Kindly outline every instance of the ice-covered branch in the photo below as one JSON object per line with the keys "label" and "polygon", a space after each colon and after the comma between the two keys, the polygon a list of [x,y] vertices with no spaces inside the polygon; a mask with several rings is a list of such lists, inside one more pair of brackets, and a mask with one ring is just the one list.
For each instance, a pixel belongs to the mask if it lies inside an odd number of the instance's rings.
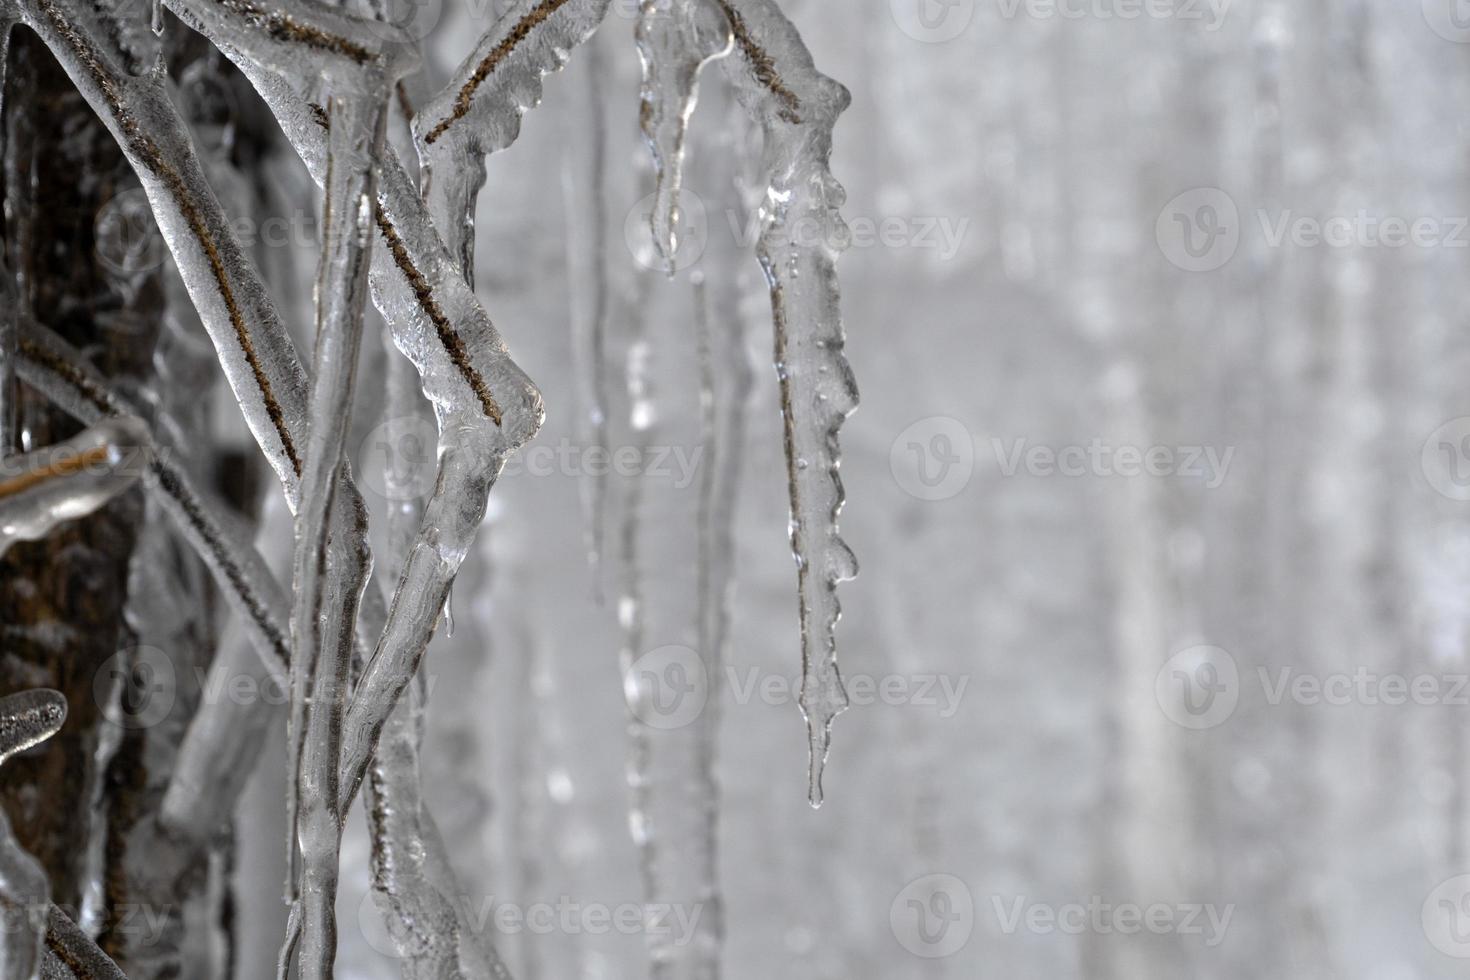
{"label": "ice-covered branch", "polygon": [[342,725],[349,685],[353,635],[359,597],[370,575],[370,559],[363,541],[337,541],[338,549],[329,550],[328,521],[341,470],[355,384],[373,241],[372,207],[376,197],[377,167],[384,146],[389,100],[398,72],[389,69],[330,79],[335,90],[329,102],[330,131],[324,209],[326,234],[319,271],[317,334],[311,395],[308,452],[296,525],[295,579],[296,592],[293,616],[292,751],[300,762],[293,773],[300,799],[301,894],[303,903],[302,978],[330,978],[336,948],[335,899],[342,826],[339,779]]}
{"label": "ice-covered branch", "polygon": [[[379,731],[415,671],[435,627],[444,598],[483,516],[486,497],[506,453],[523,444],[539,427],[543,414],[540,394],[510,358],[496,330],[450,258],[408,176],[390,149],[384,151],[375,220],[384,247],[375,250],[370,278],[374,299],[393,330],[395,344],[416,365],[425,394],[434,406],[441,433],[439,477],[423,523],[395,595],[384,636],[358,684],[347,715],[343,769],[343,809],[348,805],[362,778]],[[284,79],[225,42],[223,47],[269,104],[286,134],[319,182],[325,178],[325,145],[329,119]]]}
{"label": "ice-covered branch", "polygon": [[507,148],[518,138],[522,115],[541,101],[543,77],[560,69],[574,48],[591,36],[605,16],[609,0],[517,0],[486,32],[443,89],[423,106],[412,122],[421,163],[421,179],[431,216],[452,255],[471,273],[475,200],[485,180],[484,156]]}
{"label": "ice-covered branch", "polygon": [[130,419],[103,420],[64,442],[0,461],[0,555],[17,541],[38,541],[59,524],[89,515],[135,484],[143,471],[150,451],[147,431]]}
{"label": "ice-covered branch", "polygon": [[166,94],[163,74],[130,75],[122,66],[119,52],[104,50],[102,40],[118,32],[96,26],[105,12],[67,0],[15,0],[26,23],[39,34],[119,144],[138,175],[191,298],[219,354],[222,367],[255,438],[294,499],[295,484],[302,462],[298,444],[304,421],[306,379],[297,355],[270,299],[265,284],[236,239],[193,150],[186,127]]}
{"label": "ice-covered branch", "polygon": [[49,959],[53,958],[76,980],[128,980],[116,964],[60,909],[52,904],[48,914],[45,942]]}
{"label": "ice-covered branch", "polygon": [[[153,455],[142,473],[145,487],[158,498],[188,541],[205,562],[225,596],[242,619],[259,656],[276,671],[283,672],[290,657],[287,639],[287,607],[283,592],[250,540],[242,522],[199,486],[174,460],[175,447],[168,446]],[[19,342],[18,376],[86,425],[98,425],[109,419],[122,420],[129,426],[142,426],[135,406],[122,396],[76,351],[49,330],[27,322]],[[144,445],[151,447],[155,439],[143,429],[141,435]]]}
{"label": "ice-covered branch", "polygon": [[[40,961],[46,923],[41,913],[50,904],[50,886],[44,868],[16,841],[5,813],[0,811],[0,922],[4,929],[4,941],[0,943],[0,980],[31,980]],[[45,740],[60,730],[67,713],[66,700],[60,692],[48,689],[31,689],[0,699],[0,762]]]}

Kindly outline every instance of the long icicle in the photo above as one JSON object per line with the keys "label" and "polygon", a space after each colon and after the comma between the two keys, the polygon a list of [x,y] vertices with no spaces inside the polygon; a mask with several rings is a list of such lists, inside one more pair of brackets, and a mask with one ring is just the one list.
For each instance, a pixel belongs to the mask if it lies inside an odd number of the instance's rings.
{"label": "long icicle", "polygon": [[717,0],[730,20],[738,55],[722,62],[743,107],[763,127],[766,191],[757,254],[771,290],[775,359],[780,392],[791,516],[790,537],[798,572],[803,672],[800,703],[807,724],[809,748],[809,802],[817,808],[823,800],[822,781],[833,719],[849,705],[836,658],[835,628],[841,613],[835,585],[858,574],[857,560],[838,533],[837,519],[844,500],[837,431],[858,403],[857,387],[843,352],[844,339],[835,266],[847,230],[838,211],[846,196],[829,169],[834,124],[851,99],[845,87],[817,72],[800,35],[772,0]]}

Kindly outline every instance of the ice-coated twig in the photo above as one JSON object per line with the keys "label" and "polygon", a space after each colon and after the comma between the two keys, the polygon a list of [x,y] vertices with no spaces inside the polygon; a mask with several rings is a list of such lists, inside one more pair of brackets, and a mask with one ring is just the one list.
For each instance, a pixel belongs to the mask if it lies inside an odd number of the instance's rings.
{"label": "ice-coated twig", "polygon": [[139,177],[190,296],[218,352],[227,379],[262,450],[292,495],[301,464],[297,443],[304,424],[306,377],[264,284],[235,237],[195,155],[186,128],[167,95],[162,74],[131,75],[124,69],[122,51],[102,49],[100,39],[118,36],[117,30],[87,29],[108,12],[69,0],[15,0],[25,22],[37,32],[117,141]]}
{"label": "ice-coated twig", "polygon": [[[281,481],[293,512],[297,503],[306,411],[306,375],[264,282],[238,242],[204,175],[185,125],[165,90],[161,72],[133,75],[122,68],[131,58],[117,43],[105,50],[98,43],[127,34],[106,9],[65,0],[8,0],[39,35],[118,142],[141,181],[189,295],[209,335],[250,430]],[[245,0],[221,8],[205,0],[199,5],[217,16],[214,39],[228,31],[265,38],[271,51],[263,63],[281,64],[281,48],[304,48],[354,63],[371,61],[373,48],[394,33],[380,23],[369,30],[355,19],[311,5],[267,12]],[[358,531],[361,501],[354,486],[344,477],[333,512],[333,529],[345,541]],[[204,22],[180,5],[171,9],[201,31]]]}
{"label": "ice-coated twig", "polygon": [[[209,569],[226,598],[244,622],[252,642],[262,659],[276,671],[284,672],[290,656],[287,640],[287,605],[282,591],[264,560],[254,548],[242,523],[202,488],[173,460],[174,448],[169,446],[153,454],[142,477],[146,489],[157,497]],[[67,343],[38,324],[26,323],[19,343],[18,376],[84,424],[97,425],[109,419],[123,419],[130,425],[142,425],[135,406],[120,394]]]}
{"label": "ice-coated twig", "polygon": [[0,698],[0,764],[16,754],[41,743],[59,731],[66,719],[67,705],[64,696],[56,690],[38,688]]}
{"label": "ice-coated twig", "polygon": [[147,465],[150,449],[147,431],[130,419],[103,420],[64,442],[0,461],[0,555],[17,541],[38,541],[57,525],[89,515],[135,484]]}
{"label": "ice-coated twig", "polygon": [[[375,302],[393,329],[395,345],[413,361],[440,423],[439,473],[423,524],[396,591],[382,639],[357,686],[346,721],[342,798],[345,811],[361,781],[381,728],[414,673],[436,625],[448,589],[482,519],[488,491],[503,464],[504,455],[532,437],[543,419],[541,396],[509,356],[493,325],[457,270],[409,178],[391,151],[384,151],[375,219],[384,248],[375,250],[370,278]],[[200,0],[171,0],[177,13],[216,44],[240,68],[269,105],[287,137],[319,183],[325,178],[326,113],[307,98],[305,81],[275,71],[206,19],[189,13]],[[424,597],[438,596],[431,609]]]}
{"label": "ice-coated twig", "polygon": [[299,795],[302,921],[301,974],[304,979],[331,978],[336,946],[335,905],[341,833],[338,774],[341,754],[341,725],[349,687],[353,635],[359,596],[370,574],[365,544],[337,540],[335,552],[328,547],[329,518],[341,470],[354,390],[373,241],[372,207],[376,197],[377,168],[384,144],[390,95],[399,70],[386,65],[368,74],[367,82],[350,74],[329,77],[329,85],[342,89],[328,101],[331,122],[325,190],[325,238],[319,271],[317,333],[310,401],[310,427],[296,531],[291,730],[293,773]]}
{"label": "ice-coated twig", "polygon": [[653,239],[670,276],[674,275],[680,214],[678,205],[688,124],[697,103],[698,75],[707,63],[729,55],[735,40],[728,20],[716,0],[642,0],[635,34],[643,68],[641,94],[640,125],[654,161],[656,185],[654,204],[650,217]]}
{"label": "ice-coated twig", "polygon": [[[44,911],[50,903],[49,881],[40,863],[20,846],[13,835],[6,815],[0,811],[0,919],[5,931],[0,946],[0,980],[31,980],[40,961],[46,926]],[[60,692],[48,689],[31,689],[0,699],[0,762],[45,740],[60,730],[67,713],[66,700]]]}
{"label": "ice-coated twig", "polygon": [[48,912],[45,940],[47,951],[77,980],[128,980],[115,963],[60,909],[52,904]]}
{"label": "ice-coated twig", "polygon": [[818,72],[797,31],[772,0],[715,0],[725,12],[734,34],[736,55],[722,61],[740,102],[764,130],[763,167],[767,183],[757,254],[771,290],[775,359],[780,393],[791,517],[790,536],[798,571],[803,670],[800,704],[807,723],[809,746],[809,801],[819,807],[832,720],[849,705],[836,660],[835,629],[840,613],[835,584],[857,575],[857,560],[838,533],[837,519],[844,499],[837,431],[859,401],[856,385],[846,357],[835,264],[847,231],[838,211],[846,196],[829,169],[834,124],[851,99],[845,87]]}
{"label": "ice-coated twig", "polygon": [[[86,31],[87,18],[106,16],[101,10],[81,10],[66,0],[22,0],[22,14],[58,57],[84,96],[113,133],[141,179],[195,306],[209,331],[250,428],[278,474],[293,505],[298,500],[305,407],[305,374],[259,277],[231,233],[188,140],[187,132],[165,93],[161,73],[133,77],[117,69],[118,53],[100,50],[94,36],[115,37],[117,32]],[[371,31],[355,19],[310,6],[294,5],[284,11],[265,11],[246,1],[210,10],[219,30],[264,39],[264,63],[290,68],[292,51],[302,48],[351,64],[373,64],[386,28],[379,24]],[[331,518],[335,535],[343,542],[360,539],[363,529],[360,497],[345,479]]]}
{"label": "ice-coated twig", "polygon": [[41,959],[46,924],[41,913],[50,903],[50,885],[44,869],[36,859],[22,848],[14,837],[7,816],[0,811],[0,925],[4,930],[4,942],[0,942],[0,980],[32,980]]}
{"label": "ice-coated twig", "polygon": [[445,87],[421,108],[412,122],[421,166],[421,182],[434,225],[439,229],[451,254],[468,270],[473,266],[473,225],[476,197],[485,180],[484,156],[509,147],[518,137],[522,115],[541,101],[542,77],[563,67],[571,50],[591,36],[605,16],[609,0],[516,0],[488,29]]}
{"label": "ice-coated twig", "polygon": [[[422,707],[426,694],[421,671],[385,724],[364,785],[365,809],[372,844],[371,865],[374,896],[402,960],[401,972],[405,980],[457,980],[509,977],[490,939],[473,931],[464,919],[462,906],[453,901],[460,891],[436,825],[422,797],[419,752]],[[418,500],[390,501],[387,525],[388,549],[383,561],[394,572],[411,546],[422,516]],[[418,413],[417,379],[409,362],[395,351],[388,336],[388,415],[402,419]]]}

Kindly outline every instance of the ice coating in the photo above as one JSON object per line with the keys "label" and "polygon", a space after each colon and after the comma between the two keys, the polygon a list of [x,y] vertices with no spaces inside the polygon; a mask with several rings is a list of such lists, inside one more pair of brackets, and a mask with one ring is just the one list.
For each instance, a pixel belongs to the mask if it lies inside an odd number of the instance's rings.
{"label": "ice coating", "polygon": [[764,130],[763,166],[767,183],[757,253],[771,290],[775,363],[780,391],[791,515],[791,540],[798,571],[803,667],[800,705],[807,721],[809,744],[809,801],[819,807],[832,721],[848,704],[836,658],[835,629],[840,613],[835,584],[857,575],[857,560],[838,533],[837,520],[843,501],[837,431],[858,403],[857,388],[843,350],[844,341],[835,264],[848,232],[838,212],[846,195],[829,170],[833,126],[851,99],[844,87],[816,71],[809,53],[794,27],[771,0],[718,0],[734,32],[736,55],[722,62],[741,103]]}
{"label": "ice coating", "polygon": [[91,514],[136,483],[150,460],[149,440],[145,428],[130,419],[105,420],[64,442],[0,461],[0,554],[18,541],[38,541],[59,524]]}
{"label": "ice coating", "polygon": [[190,296],[218,352],[223,369],[250,428],[270,463],[293,493],[301,459],[295,442],[304,428],[305,374],[262,280],[235,237],[194,152],[186,128],[169,99],[160,74],[131,75],[124,69],[123,52],[99,49],[97,38],[116,36],[117,31],[85,31],[80,28],[104,13],[66,0],[24,0],[18,5],[25,21],[42,38],[113,135],[137,173]]}
{"label": "ice coating", "polygon": [[376,190],[378,160],[384,147],[389,100],[398,73],[390,67],[370,72],[365,82],[353,73],[328,78],[335,91],[328,103],[331,121],[324,212],[325,235],[317,289],[317,334],[309,406],[311,420],[297,521],[294,577],[291,752],[299,801],[297,833],[302,859],[300,890],[302,906],[301,976],[330,978],[335,957],[335,905],[341,833],[338,773],[341,750],[341,723],[348,693],[353,634],[359,597],[371,571],[363,521],[361,534],[328,548],[329,519],[341,469],[355,386],[374,230],[371,217]]}
{"label": "ice coating", "polygon": [[[15,839],[6,815],[0,811],[0,920],[4,926],[4,942],[0,942],[0,980],[31,980],[40,960],[45,927],[43,910],[49,906],[50,885],[44,869]],[[66,700],[60,692],[48,689],[33,689],[0,698],[0,763],[11,756],[46,740],[60,730],[67,713]]]}
{"label": "ice coating", "polygon": [[[357,687],[346,720],[342,787],[345,810],[362,778],[379,731],[415,671],[435,627],[450,586],[483,517],[487,495],[507,453],[532,437],[543,416],[540,394],[510,358],[488,317],[459,273],[407,175],[391,150],[384,150],[375,218],[383,247],[375,250],[370,278],[375,302],[392,328],[396,346],[416,365],[424,392],[434,406],[440,427],[439,476],[423,522],[391,605],[384,634]],[[291,81],[269,70],[221,37],[212,36],[263,96],[313,176],[324,180],[327,117],[293,88]]]}
{"label": "ice coating", "polygon": [[0,925],[4,930],[5,942],[0,943],[0,980],[32,980],[41,959],[46,926],[39,912],[50,904],[50,887],[45,871],[37,860],[22,848],[15,838],[6,815],[0,811]]}
{"label": "ice coating", "polygon": [[654,161],[656,188],[651,220],[653,239],[670,276],[674,275],[680,213],[678,207],[688,124],[696,105],[699,73],[710,61],[728,56],[735,40],[728,20],[716,0],[643,0],[635,33],[643,67],[640,115],[640,125]]}
{"label": "ice coating", "polygon": [[128,980],[121,970],[91,939],[83,930],[55,905],[51,905],[47,917],[45,943],[48,953],[47,959],[59,961],[60,967],[66,971],[62,976],[70,975],[78,980]]}
{"label": "ice coating", "polygon": [[519,135],[521,115],[541,102],[543,76],[562,68],[570,52],[594,32],[606,14],[608,0],[517,0],[491,25],[446,86],[420,108],[412,123],[421,165],[421,179],[432,221],[443,236],[450,253],[467,269],[472,268],[472,235],[475,199],[485,179],[484,156],[509,147]]}
{"label": "ice coating", "polygon": [[[371,867],[374,896],[401,958],[404,980],[492,977],[501,980],[509,976],[488,937],[472,932],[454,898],[462,894],[435,823],[422,794],[419,756],[425,688],[422,671],[391,713],[383,729],[364,787],[366,813],[372,842]],[[419,397],[411,365],[392,348],[391,337],[387,341],[389,362],[387,369],[388,414],[398,419],[417,413]],[[406,501],[389,509],[387,567],[394,572],[414,540],[421,516],[418,501]]]}
{"label": "ice coating", "polygon": [[13,694],[0,699],[0,763],[14,755],[43,742],[60,730],[67,716],[67,706],[64,696],[56,690],[40,688]]}
{"label": "ice coating", "polygon": [[[142,468],[145,488],[157,497],[196,552],[202,557],[222,592],[243,621],[249,637],[260,658],[274,669],[283,672],[290,658],[285,595],[237,517],[198,485],[188,471],[174,463],[175,447],[167,445]],[[55,334],[34,323],[27,323],[19,342],[18,375],[82,423],[95,426],[115,417],[131,427],[143,427],[132,405],[83,359],[82,355]],[[142,429],[150,445],[156,440]]]}

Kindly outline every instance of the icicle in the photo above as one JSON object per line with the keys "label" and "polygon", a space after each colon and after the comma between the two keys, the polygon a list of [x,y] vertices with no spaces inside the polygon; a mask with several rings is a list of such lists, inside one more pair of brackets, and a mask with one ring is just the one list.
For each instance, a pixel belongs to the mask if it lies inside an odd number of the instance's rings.
{"label": "icicle", "polygon": [[[627,488],[619,531],[621,558],[620,592],[617,607],[621,636],[619,664],[629,710],[625,770],[629,793],[628,821],[631,838],[638,849],[640,874],[645,900],[651,904],[662,891],[659,882],[659,837],[652,825],[653,800],[650,773],[652,749],[646,698],[659,692],[647,690],[636,672],[637,663],[646,647],[645,605],[639,546],[640,511],[643,501],[643,482],[635,478]],[[648,377],[648,342],[636,336],[626,355],[625,376],[630,441],[642,452],[650,438],[654,411]],[[650,948],[653,977],[666,974]],[[650,935],[648,939],[651,948],[655,939]]]}
{"label": "icicle", "polygon": [[656,189],[651,221],[654,242],[663,258],[668,276],[674,276],[680,213],[678,207],[688,124],[696,105],[699,72],[710,61],[728,56],[735,42],[729,22],[715,0],[643,0],[635,33],[643,66],[640,123],[654,161]]}
{"label": "icicle", "polygon": [[137,422],[121,419],[101,422],[65,442],[0,462],[0,554],[17,541],[38,541],[59,524],[90,515],[137,482],[149,460],[148,434]]}
{"label": "icicle", "polygon": [[[757,252],[770,287],[791,511],[790,535],[798,572],[803,664],[800,704],[807,722],[809,746],[809,800],[815,808],[822,803],[822,775],[829,747],[831,722],[849,704],[836,661],[835,630],[840,611],[835,585],[857,575],[857,561],[838,533],[837,520],[843,501],[837,431],[858,403],[857,388],[842,350],[843,338],[835,264],[847,231],[838,211],[845,194],[828,169],[834,123],[850,101],[846,88],[817,72],[797,31],[771,0],[718,0],[729,19],[740,56],[723,61],[741,102],[764,130],[764,164],[768,185]],[[818,241],[809,241],[813,227],[821,230]]]}
{"label": "icicle", "polygon": [[[15,839],[6,815],[0,811],[0,922],[4,928],[4,941],[0,943],[0,980],[31,980],[39,963],[46,926],[44,912],[50,901],[49,881],[44,869]],[[45,740],[59,731],[66,718],[67,708],[64,696],[56,690],[32,689],[0,699],[0,762]]]}
{"label": "icicle", "polygon": [[[724,911],[718,871],[717,850],[720,798],[716,769],[720,719],[718,686],[727,657],[735,545],[733,533],[736,498],[742,466],[741,449],[744,433],[744,414],[752,379],[744,349],[742,323],[738,313],[724,318],[716,330],[710,321],[711,306],[702,274],[693,276],[701,365],[701,430],[705,456],[700,478],[698,598],[700,649],[707,652],[712,689],[705,715],[700,718],[697,776],[704,816],[707,862],[700,872],[702,894],[710,907],[706,911],[707,928],[699,937],[708,947],[701,952],[716,976],[724,938]],[[715,305],[715,309],[734,309],[739,300],[731,295],[729,306]]]}
{"label": "icicle", "polygon": [[[605,371],[606,335],[609,297],[606,246],[608,224],[604,177],[608,139],[599,97],[605,83],[603,59],[597,44],[588,44],[586,50],[585,80],[569,123],[568,139],[582,138],[588,142],[588,153],[566,155],[563,174],[563,189],[567,217],[568,283],[572,322],[572,342],[581,408],[577,415],[580,440],[604,458],[608,458],[608,396]],[[604,549],[608,475],[602,468],[584,467],[580,478],[587,555],[595,600],[602,603],[602,557]]]}
{"label": "icicle", "polygon": [[151,28],[155,36],[162,38],[164,31],[164,13],[163,0],[151,0]]}

